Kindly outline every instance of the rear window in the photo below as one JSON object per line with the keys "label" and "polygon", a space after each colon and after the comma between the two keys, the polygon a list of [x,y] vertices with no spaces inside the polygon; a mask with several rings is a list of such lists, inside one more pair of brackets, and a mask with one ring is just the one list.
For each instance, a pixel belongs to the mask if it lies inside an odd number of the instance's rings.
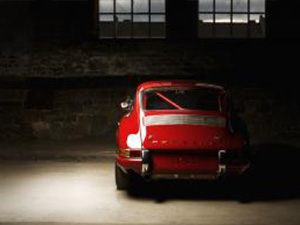
{"label": "rear window", "polygon": [[212,111],[219,111],[219,107],[218,98],[220,91],[215,89],[210,88],[194,89],[186,89],[180,88],[174,89],[170,89],[164,88],[166,89],[154,89],[145,91],[142,96],[142,102],[144,110],[189,110]]}

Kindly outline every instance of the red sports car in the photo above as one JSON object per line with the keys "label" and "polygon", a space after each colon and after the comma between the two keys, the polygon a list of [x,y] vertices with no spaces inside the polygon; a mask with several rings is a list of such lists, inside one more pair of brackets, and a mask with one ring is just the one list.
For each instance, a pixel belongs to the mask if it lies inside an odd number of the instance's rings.
{"label": "red sports car", "polygon": [[192,81],[153,81],[144,83],[138,86],[134,99],[128,99],[120,105],[129,112],[121,118],[116,135],[117,143],[117,149],[115,171],[117,189],[122,190],[132,185],[132,175],[136,174],[148,179],[191,179],[216,180],[225,175],[240,175],[249,165],[246,147],[247,141],[244,135],[234,129],[232,125],[232,113],[229,95],[222,86]]}

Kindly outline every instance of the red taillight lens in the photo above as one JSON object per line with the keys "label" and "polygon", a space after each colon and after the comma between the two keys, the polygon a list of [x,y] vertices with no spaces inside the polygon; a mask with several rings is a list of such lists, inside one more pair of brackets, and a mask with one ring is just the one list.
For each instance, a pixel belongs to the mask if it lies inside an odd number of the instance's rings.
{"label": "red taillight lens", "polygon": [[130,150],[130,157],[137,158],[137,157],[141,157],[141,150]]}
{"label": "red taillight lens", "polygon": [[136,158],[141,157],[141,150],[124,149],[123,149],[121,149],[119,150],[119,154],[121,157],[128,158]]}

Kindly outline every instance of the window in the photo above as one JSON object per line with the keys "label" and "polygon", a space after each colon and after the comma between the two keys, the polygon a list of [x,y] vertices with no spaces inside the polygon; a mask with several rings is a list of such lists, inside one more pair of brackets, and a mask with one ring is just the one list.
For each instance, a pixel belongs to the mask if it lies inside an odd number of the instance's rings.
{"label": "window", "polygon": [[198,37],[201,38],[265,38],[265,0],[199,0],[199,6]]}
{"label": "window", "polygon": [[165,38],[165,0],[99,0],[99,26],[100,38],[104,39],[107,38],[127,39],[138,38]]}
{"label": "window", "polygon": [[193,89],[177,88],[173,89],[169,88],[167,89],[158,89],[146,91],[143,95],[143,109],[148,110],[183,110],[181,109],[190,110],[213,111],[219,111],[220,107],[218,101],[219,92],[217,90],[213,89],[206,88],[202,89]]}

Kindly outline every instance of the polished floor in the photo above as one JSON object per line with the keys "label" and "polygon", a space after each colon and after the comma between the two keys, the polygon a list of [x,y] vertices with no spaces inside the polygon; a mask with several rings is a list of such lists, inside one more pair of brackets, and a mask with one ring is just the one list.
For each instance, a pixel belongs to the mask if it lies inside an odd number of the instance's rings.
{"label": "polished floor", "polygon": [[243,224],[248,225],[256,224],[265,225],[299,224],[300,216],[300,198],[296,195],[288,195],[281,193],[270,196],[260,196],[246,202],[240,201],[237,197],[235,188],[231,185],[220,185],[203,183],[183,182],[156,182],[148,185],[142,184],[135,190],[128,192],[116,191],[114,183],[114,166],[112,157],[104,160],[79,162],[71,161],[35,161],[31,160],[5,161],[0,161],[0,224],[35,224],[51,225],[66,224],[186,224],[223,224]]}

